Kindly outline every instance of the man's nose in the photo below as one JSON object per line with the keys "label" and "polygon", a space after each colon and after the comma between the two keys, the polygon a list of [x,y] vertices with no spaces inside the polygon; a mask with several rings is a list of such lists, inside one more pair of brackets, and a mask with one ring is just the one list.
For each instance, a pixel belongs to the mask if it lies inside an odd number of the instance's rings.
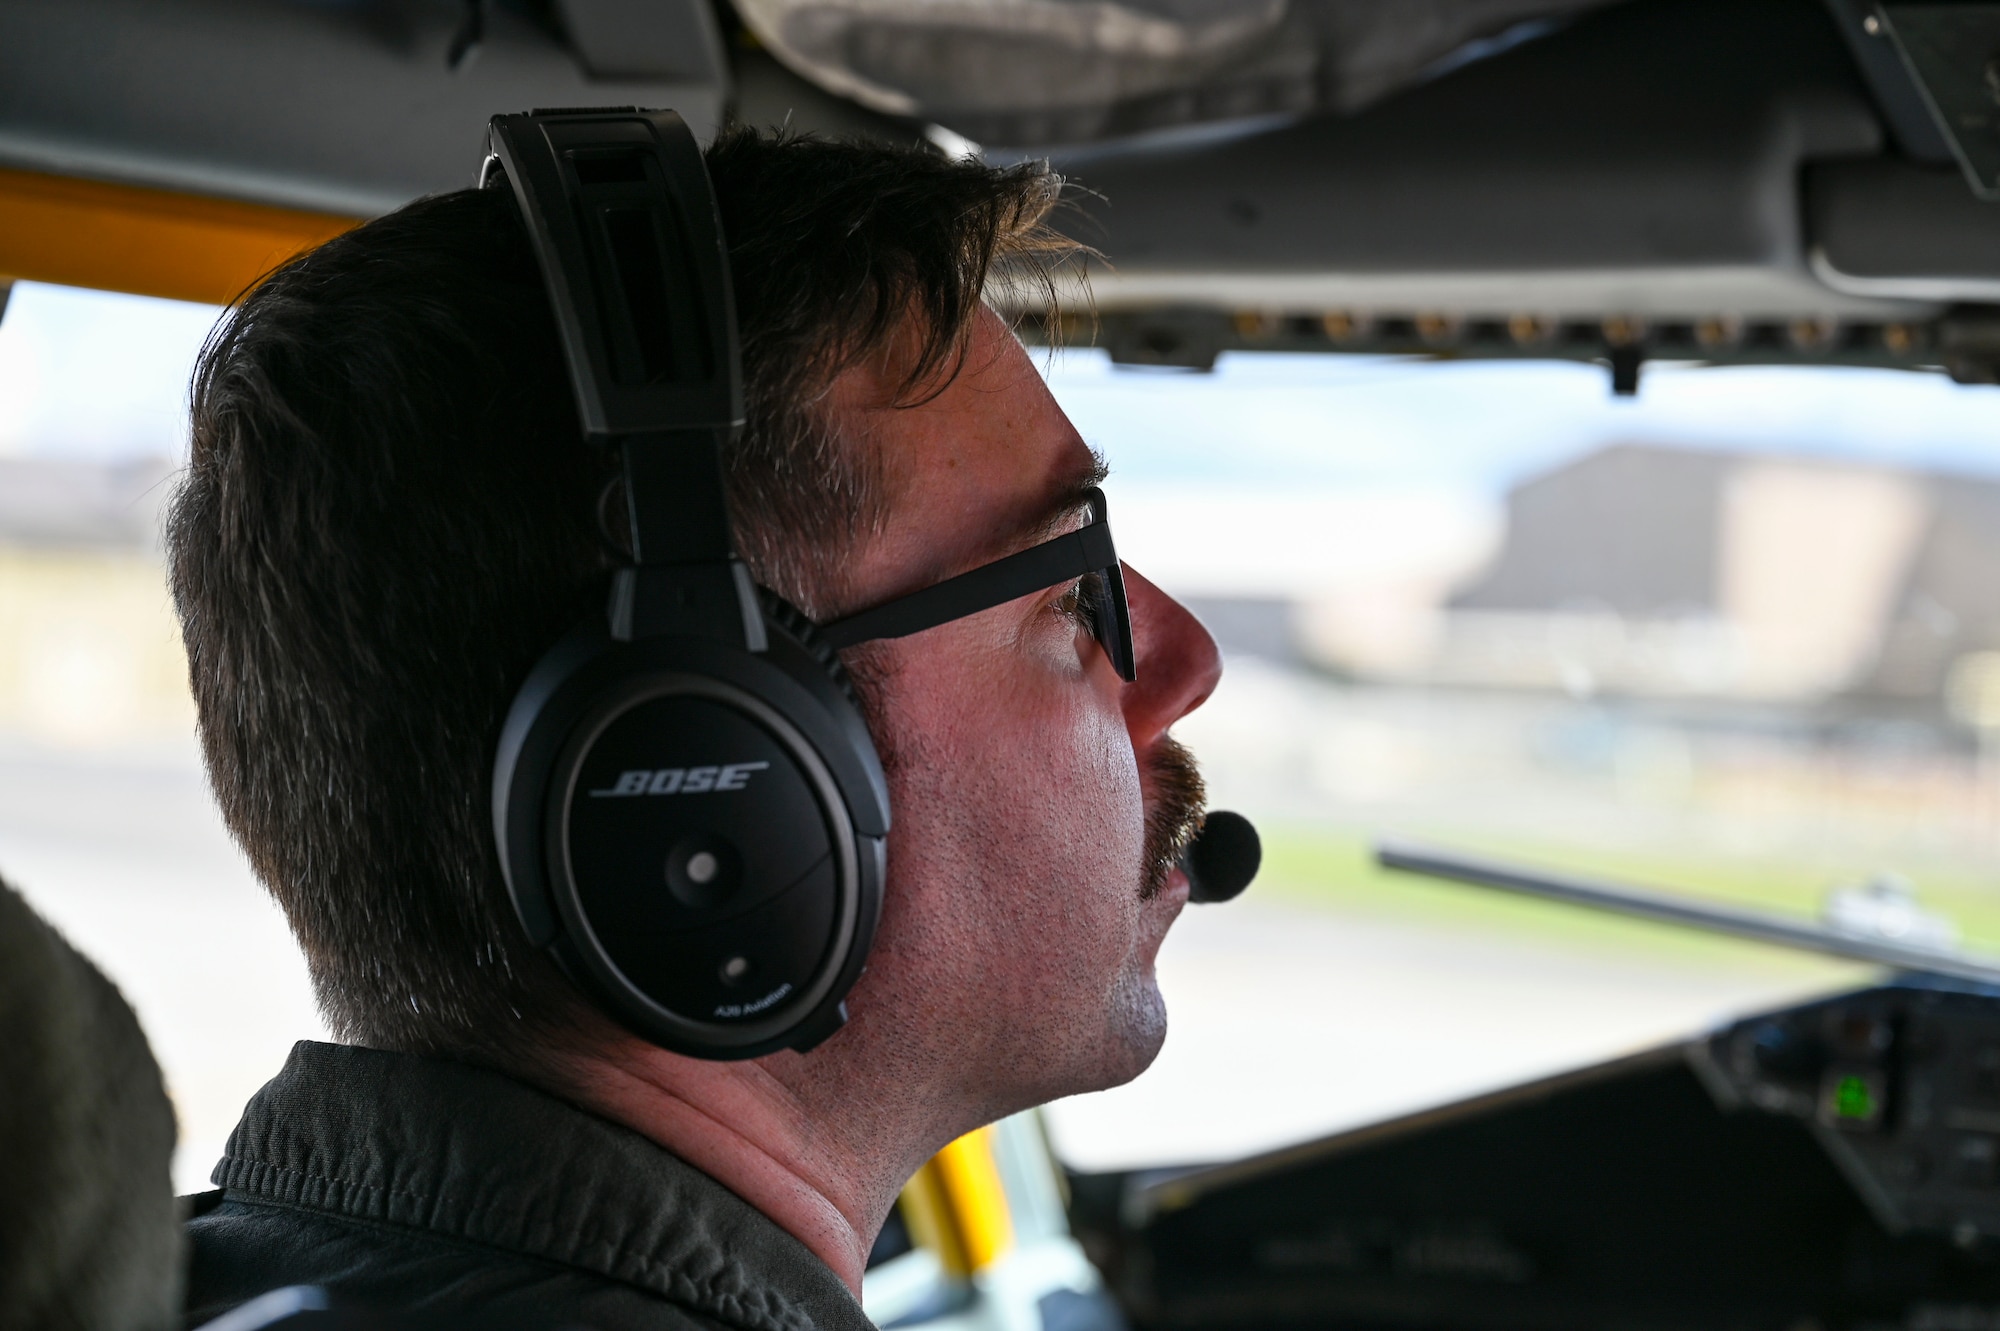
{"label": "man's nose", "polygon": [[1212,694],[1222,674],[1220,652],[1213,638],[1189,610],[1127,565],[1124,574],[1133,628],[1137,680],[1125,690],[1124,709],[1129,729],[1137,746],[1149,744],[1180,718],[1196,708]]}

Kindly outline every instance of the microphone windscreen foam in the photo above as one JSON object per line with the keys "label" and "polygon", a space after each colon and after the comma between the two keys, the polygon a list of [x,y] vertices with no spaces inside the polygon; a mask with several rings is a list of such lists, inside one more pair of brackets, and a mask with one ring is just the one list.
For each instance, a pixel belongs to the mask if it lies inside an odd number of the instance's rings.
{"label": "microphone windscreen foam", "polygon": [[1242,892],[1256,876],[1261,863],[1261,841],[1253,824],[1240,814],[1217,810],[1208,813],[1201,829],[1183,857],[1182,866],[1190,881],[1190,902],[1213,903],[1231,900]]}

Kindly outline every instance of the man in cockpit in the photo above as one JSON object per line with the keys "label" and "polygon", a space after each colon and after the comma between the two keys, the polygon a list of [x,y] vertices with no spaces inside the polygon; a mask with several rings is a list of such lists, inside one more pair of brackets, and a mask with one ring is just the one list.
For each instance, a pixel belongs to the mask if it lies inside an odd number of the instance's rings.
{"label": "man in cockpit", "polygon": [[[277,1285],[312,1283],[365,1306],[473,1310],[500,1322],[608,1327],[865,1328],[857,1296],[868,1251],[906,1179],[955,1136],[1026,1106],[1127,1081],[1150,1064],[1165,1035],[1153,958],[1188,891],[1176,861],[1201,817],[1201,782],[1168,728],[1210,694],[1220,671],[1214,642],[1181,605],[1127,571],[1137,682],[1113,669],[1067,583],[921,633],[844,652],[888,779],[894,820],[881,925],[844,1027],[812,1051],[710,1063],[656,1048],[597,1009],[521,931],[495,860],[487,785],[502,716],[528,668],[601,592],[620,555],[603,539],[599,508],[614,462],[583,443],[542,278],[511,196],[495,189],[430,197],[294,261],[248,295],[210,342],[196,374],[192,465],[173,512],[169,554],[209,767],[225,818],[299,937],[335,1044],[305,1043],[248,1107],[191,1225],[190,1317],[197,1320]],[[755,578],[824,623],[1073,529],[1102,470],[983,293],[997,265],[1033,276],[1065,253],[1045,222],[1059,183],[1034,166],[999,169],[918,152],[728,131],[708,150],[738,301],[748,420],[725,464],[738,541]]]}

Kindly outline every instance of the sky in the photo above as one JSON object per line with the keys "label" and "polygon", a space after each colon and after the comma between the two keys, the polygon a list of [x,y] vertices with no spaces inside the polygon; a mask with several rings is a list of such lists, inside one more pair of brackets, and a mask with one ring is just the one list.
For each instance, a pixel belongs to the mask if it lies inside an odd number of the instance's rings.
{"label": "sky", "polygon": [[1797,454],[2000,475],[2000,389],[1961,387],[1938,375],[1854,369],[1648,366],[1637,399],[1613,398],[1604,368],[1565,362],[1432,362],[1398,358],[1292,354],[1225,354],[1213,374],[1113,368],[1100,353],[1064,353],[1048,364],[1052,388],[1086,438],[1105,448],[1120,474],[1136,481],[1260,489],[1441,487],[1501,494],[1511,484],[1604,443],[1636,441]]}
{"label": "sky", "polygon": [[[1938,375],[1876,370],[1648,366],[1637,399],[1612,398],[1602,368],[1559,362],[1435,362],[1381,357],[1230,353],[1211,374],[1114,368],[1099,351],[1036,352],[1056,395],[1088,441],[1112,462],[1111,495],[1126,556],[1180,590],[1271,594],[1372,572],[1458,567],[1491,549],[1507,487],[1608,443],[1630,442],[1777,453],[2000,476],[2000,389],[1961,387]],[[0,323],[0,453],[107,460],[184,453],[187,374],[219,311],[208,306],[20,283]]]}
{"label": "sky", "polygon": [[0,454],[53,456],[112,461],[135,457],[174,457],[184,454],[187,384],[195,356],[220,310],[205,305],[18,282],[0,318]]}

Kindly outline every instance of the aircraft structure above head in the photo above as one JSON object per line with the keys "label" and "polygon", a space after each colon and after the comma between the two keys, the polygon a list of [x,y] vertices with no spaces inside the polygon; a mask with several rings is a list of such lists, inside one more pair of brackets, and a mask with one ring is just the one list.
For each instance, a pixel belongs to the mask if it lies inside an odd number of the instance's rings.
{"label": "aircraft structure above head", "polygon": [[[466,186],[465,155],[495,111],[532,106],[671,106],[704,142],[729,120],[889,138],[998,159],[1047,156],[1082,186],[1066,223],[1106,260],[1086,267],[1101,342],[1118,362],[1206,367],[1225,349],[1591,359],[1609,365],[1617,391],[1633,392],[1646,359],[1941,367],[1970,382],[2000,378],[2000,139],[1985,60],[2000,43],[1994,6],[1829,0],[1436,0],[1417,9],[1396,0],[1224,0],[1195,12],[1125,0],[1108,28],[1053,0],[959,6],[948,23],[916,0],[561,0],[536,8],[425,0],[369,7],[75,0],[0,6],[0,275],[225,302],[286,254],[424,194]],[[1064,313],[1034,301],[1022,312],[1027,335],[1057,337]]]}

